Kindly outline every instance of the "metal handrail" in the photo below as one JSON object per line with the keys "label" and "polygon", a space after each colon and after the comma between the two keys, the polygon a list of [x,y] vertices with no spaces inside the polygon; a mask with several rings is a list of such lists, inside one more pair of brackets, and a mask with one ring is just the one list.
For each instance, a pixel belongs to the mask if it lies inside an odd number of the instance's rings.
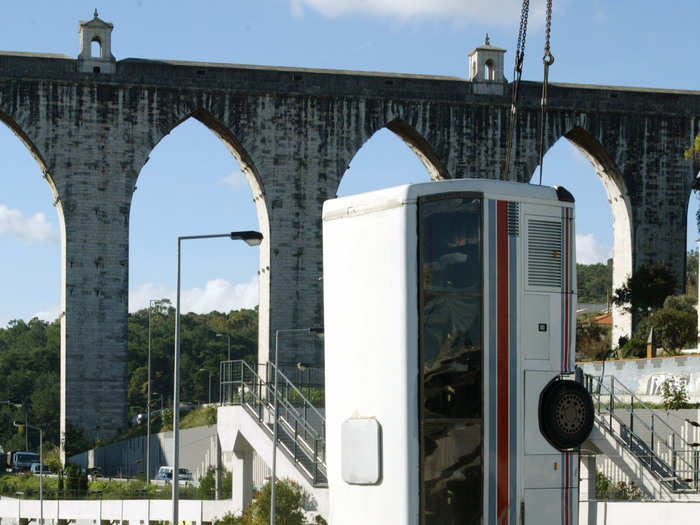
{"label": "metal handrail", "polygon": [[[669,484],[675,492],[692,490],[691,484],[696,492],[700,490],[699,460],[700,454],[696,448],[697,444],[690,444],[663,419],[658,415],[614,376],[593,376],[586,374],[585,383],[592,396],[597,399],[593,406],[605,425],[604,409],[607,409],[607,427],[660,481]],[[629,411],[629,420],[617,413],[621,411]],[[645,421],[640,414],[647,414],[651,425]],[[613,425],[613,420],[619,424],[619,432]],[[649,437],[649,442],[641,435],[646,433]],[[601,401],[604,397],[609,399],[608,403]],[[684,477],[680,474],[689,474]]]}
{"label": "metal handrail", "polygon": [[[265,380],[251,365],[244,361],[226,361],[221,363],[221,404],[239,404],[245,408],[255,417],[262,428],[268,433],[272,431],[266,418],[272,411],[274,396],[278,399],[279,428],[292,442],[291,447],[281,439],[279,444],[284,446],[297,464],[311,480],[316,485],[326,484],[325,445],[325,419],[321,414],[283,373],[279,372],[277,393],[274,389],[274,381]],[[307,412],[314,414],[321,423],[320,431],[306,419]],[[303,413],[289,400],[289,391],[296,395],[303,408]]]}
{"label": "metal handrail", "polygon": [[[319,419],[325,423],[325,418],[318,410],[291,381],[287,377],[278,367],[277,374],[278,372],[278,382],[281,378],[284,383],[294,391],[299,396],[303,403],[305,409],[309,409],[317,415]],[[269,361],[268,365],[274,370],[275,368],[275,364]],[[268,380],[271,384],[272,382],[268,376]]]}

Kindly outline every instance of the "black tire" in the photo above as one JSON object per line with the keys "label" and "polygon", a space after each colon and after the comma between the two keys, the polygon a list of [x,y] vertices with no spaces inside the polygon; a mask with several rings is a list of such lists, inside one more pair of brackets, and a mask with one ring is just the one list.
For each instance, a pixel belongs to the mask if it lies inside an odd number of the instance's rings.
{"label": "black tire", "polygon": [[540,396],[539,407],[539,423],[541,433],[553,447],[561,451],[576,449],[588,438],[593,427],[594,419],[594,410],[592,398],[583,385],[575,381],[562,379],[550,382],[543,390]]}

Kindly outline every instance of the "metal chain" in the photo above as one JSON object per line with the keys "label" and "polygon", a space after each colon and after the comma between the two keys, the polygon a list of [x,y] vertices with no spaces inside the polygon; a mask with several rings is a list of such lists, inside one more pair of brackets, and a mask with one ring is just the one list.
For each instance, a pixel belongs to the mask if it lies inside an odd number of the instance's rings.
{"label": "metal chain", "polygon": [[515,67],[517,71],[521,73],[525,50],[529,8],[529,0],[523,0],[523,4],[521,10],[521,15],[516,52],[516,62]]}
{"label": "metal chain", "polygon": [[512,98],[509,125],[509,130],[507,139],[506,156],[505,165],[503,171],[503,180],[508,180],[508,174],[511,161],[512,141],[516,121],[519,86],[521,78],[524,59],[527,30],[529,7],[529,0],[523,0],[521,11],[521,16],[516,49],[514,70],[513,77]]}
{"label": "metal chain", "polygon": [[544,67],[541,101],[540,130],[539,153],[539,184],[542,184],[544,146],[544,130],[546,118],[546,114],[548,91],[548,80],[549,68],[554,62],[554,57],[551,53],[550,48],[551,22],[552,6],[552,0],[547,0],[546,22],[545,35],[545,43],[543,59]]}

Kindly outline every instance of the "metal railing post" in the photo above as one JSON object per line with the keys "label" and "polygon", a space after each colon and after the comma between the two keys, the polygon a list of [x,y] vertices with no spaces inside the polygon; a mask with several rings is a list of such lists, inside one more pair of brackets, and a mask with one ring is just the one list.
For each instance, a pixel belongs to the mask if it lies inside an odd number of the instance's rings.
{"label": "metal railing post", "polygon": [[676,461],[675,433],[672,433],[671,436],[671,463],[672,473],[674,477],[673,482],[673,486],[674,490],[676,489],[677,479],[676,481],[677,476],[676,469],[677,468]]}
{"label": "metal railing post", "polygon": [[634,399],[632,398],[629,400],[631,401],[630,420],[630,433],[633,434],[634,432]]}
{"label": "metal railing post", "polygon": [[694,471],[693,476],[694,484],[696,492],[700,489],[700,451],[694,449],[693,454],[693,469]]}
{"label": "metal railing post", "polygon": [[298,449],[298,421],[295,417],[294,424],[294,457],[296,461],[298,457],[297,451]]}
{"label": "metal railing post", "polygon": [[610,405],[609,409],[610,421],[610,428],[612,431],[612,421],[614,414],[614,376],[610,376]]}
{"label": "metal railing post", "polygon": [[654,442],[654,421],[655,415],[652,411],[651,418],[651,449],[653,453],[655,453]]}
{"label": "metal railing post", "polygon": [[[318,439],[314,439],[314,470],[313,475],[314,483],[317,483],[318,479]],[[697,479],[697,468],[696,470],[696,481]],[[696,482],[696,488],[697,486],[697,480]]]}

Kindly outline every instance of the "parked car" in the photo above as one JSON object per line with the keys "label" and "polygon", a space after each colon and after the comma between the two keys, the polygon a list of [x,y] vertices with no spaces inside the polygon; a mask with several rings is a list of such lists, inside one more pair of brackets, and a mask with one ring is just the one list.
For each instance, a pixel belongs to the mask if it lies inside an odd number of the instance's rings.
{"label": "parked car", "polygon": [[[30,468],[30,472],[33,474],[39,474],[40,472],[40,462],[36,462],[31,464]],[[46,464],[43,464],[43,468],[42,469],[44,474],[49,474],[52,472]]]}
{"label": "parked car", "polygon": [[[168,466],[161,466],[158,471],[154,479],[168,482],[172,481],[172,475],[173,471],[172,467]],[[191,472],[185,468],[179,468],[179,474],[178,478],[180,482],[184,482],[188,483],[193,481],[193,477]]]}

